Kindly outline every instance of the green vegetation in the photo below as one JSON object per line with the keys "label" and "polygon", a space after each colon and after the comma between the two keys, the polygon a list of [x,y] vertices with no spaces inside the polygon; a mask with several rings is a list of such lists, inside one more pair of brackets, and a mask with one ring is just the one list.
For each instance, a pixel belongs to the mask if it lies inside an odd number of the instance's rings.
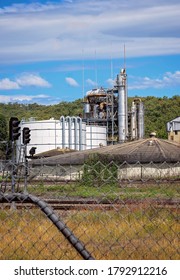
{"label": "green vegetation", "polygon": [[117,184],[118,170],[118,166],[113,162],[109,162],[108,157],[106,159],[104,156],[103,163],[98,154],[92,154],[91,156],[90,154],[84,165],[82,179],[84,183],[85,181],[86,186],[101,186],[103,181],[106,184],[110,183],[111,186],[115,184],[116,185]]}
{"label": "green vegetation", "polygon": [[121,185],[109,184],[105,183],[100,186],[89,185],[89,182],[86,186],[86,182],[76,183],[66,184],[66,183],[59,185],[47,185],[42,183],[38,185],[34,186],[28,185],[28,192],[32,194],[46,198],[69,198],[67,199],[74,198],[89,198],[89,199],[93,198],[103,202],[108,201],[113,201],[129,199],[145,199],[152,198],[165,199],[180,198],[180,195],[178,183],[160,184],[146,184],[136,185],[135,183],[131,186],[130,184],[126,185]]}
{"label": "green vegetation", "polygon": [[0,103],[0,110],[1,114],[5,116],[7,122],[9,121],[10,117],[15,116],[19,118],[20,120],[23,119],[27,120],[31,117],[33,117],[38,120],[50,119],[52,117],[56,118],[54,119],[59,119],[61,115],[67,116],[78,115],[83,112],[82,111],[83,105],[82,106],[82,101],[83,100],[79,99],[73,102],[62,102],[58,104],[54,105],[39,105],[35,103],[33,104],[26,104],[10,103],[6,104]]}
{"label": "green vegetation", "polygon": [[157,133],[157,137],[160,138],[167,138],[166,125],[167,122],[175,118],[180,115],[180,96],[174,96],[171,98],[164,97],[162,98],[151,97],[149,96],[148,98],[142,99],[144,103],[145,107],[145,135],[148,136],[149,132],[156,131]]}

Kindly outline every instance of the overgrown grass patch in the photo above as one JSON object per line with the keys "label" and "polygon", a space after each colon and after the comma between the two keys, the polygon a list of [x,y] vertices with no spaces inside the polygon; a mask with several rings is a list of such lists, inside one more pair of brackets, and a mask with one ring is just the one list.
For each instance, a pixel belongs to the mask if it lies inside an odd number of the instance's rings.
{"label": "overgrown grass patch", "polygon": [[129,185],[131,184],[121,185],[108,184],[104,183],[99,187],[92,185],[86,185],[79,182],[77,183],[69,183],[49,185],[41,183],[34,186],[30,185],[28,187],[28,192],[39,196],[48,197],[60,198],[64,197],[68,197],[95,198],[104,200],[105,199],[113,201],[119,199],[139,199],[152,198],[167,199],[176,198],[176,199],[180,198],[180,187],[176,184],[168,184],[164,183],[160,184],[137,184]]}
{"label": "overgrown grass patch", "polygon": [[[150,207],[148,204],[146,208],[129,209],[127,206],[119,210],[104,211],[100,210],[94,211],[59,211],[58,214],[79,239],[84,243],[87,249],[97,259],[179,259],[178,248],[179,241],[178,236],[179,228],[178,213],[169,209]],[[5,210],[2,209],[0,215],[0,259],[82,259],[79,255],[63,236],[49,220],[39,209]]]}

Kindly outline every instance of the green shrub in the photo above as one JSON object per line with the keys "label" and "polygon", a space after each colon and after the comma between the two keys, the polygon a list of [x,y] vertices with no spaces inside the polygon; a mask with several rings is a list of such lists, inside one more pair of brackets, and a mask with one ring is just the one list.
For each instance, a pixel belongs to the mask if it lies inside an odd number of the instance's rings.
{"label": "green shrub", "polygon": [[107,157],[103,156],[96,154],[92,154],[94,155],[89,156],[84,165],[82,179],[84,184],[94,186],[100,187],[104,184],[108,184],[112,185],[117,184],[117,181],[118,167],[113,161],[109,162]]}

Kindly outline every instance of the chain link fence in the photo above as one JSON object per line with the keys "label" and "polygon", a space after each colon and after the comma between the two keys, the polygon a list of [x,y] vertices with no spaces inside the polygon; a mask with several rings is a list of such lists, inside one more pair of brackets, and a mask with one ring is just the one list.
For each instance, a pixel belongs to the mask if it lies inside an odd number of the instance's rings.
{"label": "chain link fence", "polygon": [[[107,162],[94,157],[82,164],[49,164],[42,158],[36,165],[36,160],[28,162],[28,166],[24,163],[15,165],[10,161],[0,163],[1,176],[0,205],[0,258],[5,260],[12,259],[91,259],[122,259],[126,260],[135,259],[179,259],[179,233],[180,227],[179,223],[180,181],[180,162],[172,163],[163,162],[158,164],[152,162],[144,164],[138,162],[131,164],[125,162],[118,164],[114,161]],[[12,171],[14,176],[12,182]]]}

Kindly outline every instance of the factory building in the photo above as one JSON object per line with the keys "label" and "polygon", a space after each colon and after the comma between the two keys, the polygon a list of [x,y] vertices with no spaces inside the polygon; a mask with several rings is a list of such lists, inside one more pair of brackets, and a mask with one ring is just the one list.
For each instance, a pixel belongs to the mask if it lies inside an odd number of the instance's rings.
{"label": "factory building", "polygon": [[174,141],[178,143],[180,143],[180,117],[178,117],[168,122],[167,124],[168,140]]}
{"label": "factory building", "polygon": [[[83,101],[83,110],[82,117],[66,116],[67,117],[61,116],[59,120],[52,119],[48,120],[38,121],[32,118],[29,121],[21,120],[21,129],[28,127],[31,131],[31,140],[27,147],[27,152],[29,152],[32,147],[36,147],[36,153],[40,153],[59,148],[64,149],[66,148],[80,151],[85,150],[93,149],[101,146],[105,146],[140,139],[144,138],[144,109],[142,101],[139,99],[134,99],[130,108],[128,108],[127,101],[127,75],[125,69],[121,69],[120,73],[117,76],[114,87],[110,89],[99,88],[88,91]],[[17,144],[18,154],[22,148],[22,139],[19,139]]]}

